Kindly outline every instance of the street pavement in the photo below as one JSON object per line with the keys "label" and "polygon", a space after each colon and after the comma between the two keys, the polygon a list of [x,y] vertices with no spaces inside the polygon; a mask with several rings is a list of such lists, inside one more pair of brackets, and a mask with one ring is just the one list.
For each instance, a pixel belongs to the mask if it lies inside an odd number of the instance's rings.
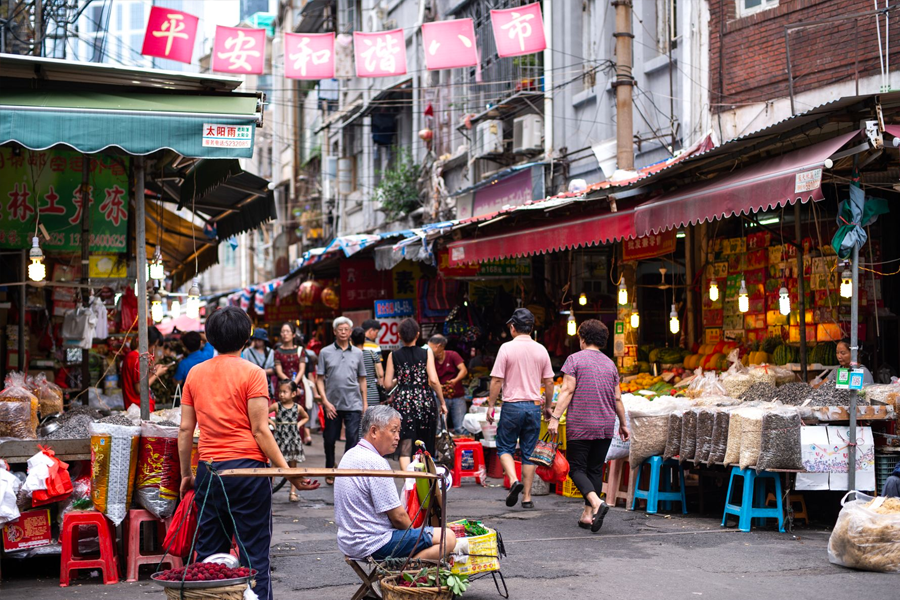
{"label": "street pavement", "polygon": [[[898,576],[855,571],[829,564],[826,551],[829,531],[822,526],[800,527],[792,533],[780,533],[773,527],[746,533],[719,527],[720,518],[680,514],[651,516],[614,507],[607,516],[602,532],[595,535],[576,527],[582,501],[554,495],[535,497],[535,510],[505,507],[505,491],[495,479],[485,488],[468,479],[461,487],[449,491],[449,515],[452,519],[477,518],[501,532],[508,554],[501,564],[511,597],[517,600],[545,600],[549,598],[594,598],[640,600],[709,598],[734,600],[766,598],[819,599],[827,596],[881,599],[898,598]],[[359,582],[336,548],[332,489],[324,484],[318,491],[301,493],[301,502],[289,503],[287,486],[274,497],[273,581],[276,599],[350,600]],[[4,560],[1,600],[54,600],[107,597],[125,600],[163,598],[163,591],[150,581],[103,586],[98,577],[81,579],[68,588],[58,588],[58,557],[17,562]],[[499,598],[490,577],[473,582],[465,596],[469,600],[489,600]],[[315,437],[314,446],[308,449],[306,466],[324,466],[320,437]]]}

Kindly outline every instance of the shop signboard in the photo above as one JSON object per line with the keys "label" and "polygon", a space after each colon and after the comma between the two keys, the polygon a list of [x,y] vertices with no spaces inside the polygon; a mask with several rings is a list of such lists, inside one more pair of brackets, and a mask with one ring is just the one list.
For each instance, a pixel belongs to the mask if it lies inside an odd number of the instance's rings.
{"label": "shop signboard", "polygon": [[2,530],[3,538],[3,551],[8,552],[48,545],[52,542],[50,515],[49,510],[44,509],[22,512],[19,518],[4,525]]}
{"label": "shop signboard", "polygon": [[[373,302],[378,299],[389,297],[391,288],[391,271],[377,271],[373,259],[345,259],[340,261],[340,306],[342,310],[367,309],[371,307]],[[413,298],[415,289],[413,286]]]}
{"label": "shop signboard", "polygon": [[467,202],[463,196],[459,197],[457,218],[462,219],[495,213],[505,207],[521,206],[529,202],[543,198],[544,192],[544,183],[543,166],[538,165],[523,169],[511,175],[493,181],[474,191],[471,195],[471,200]]}
{"label": "shop signboard", "polygon": [[392,351],[400,348],[402,344],[399,335],[399,325],[402,320],[414,315],[414,302],[409,299],[395,299],[391,300],[379,300],[374,303],[375,318],[380,321],[381,326],[375,342],[384,350]]}
{"label": "shop signboard", "polygon": [[382,319],[398,317],[408,317],[413,316],[414,312],[413,300],[409,299],[396,299],[392,300],[376,300],[374,304],[374,313],[376,319]]}
{"label": "shop signboard", "polygon": [[449,250],[438,251],[438,268],[442,276],[449,278],[486,278],[495,277],[500,278],[504,277],[508,278],[531,277],[531,258],[514,258],[491,260],[475,264],[463,264],[451,267],[449,263]]}
{"label": "shop signboard", "polygon": [[[81,247],[82,196],[80,190],[84,157],[78,152],[62,150],[32,151],[25,149],[0,148],[0,248],[21,249],[30,247],[37,216],[51,238],[41,240],[41,247],[46,252],[79,252]],[[89,174],[91,253],[119,253],[127,251],[129,189],[127,157],[97,154],[91,156]]]}
{"label": "shop signboard", "polygon": [[[265,305],[264,313],[266,322],[280,328],[280,324],[287,322],[294,322],[302,317],[302,308],[299,303],[296,294],[290,294],[290,295],[270,304]],[[274,333],[270,330],[270,334]]]}
{"label": "shop signboard", "polygon": [[660,233],[623,241],[623,260],[627,262],[631,261],[648,259],[672,253],[675,251],[677,240],[676,235],[676,231],[673,229]]}

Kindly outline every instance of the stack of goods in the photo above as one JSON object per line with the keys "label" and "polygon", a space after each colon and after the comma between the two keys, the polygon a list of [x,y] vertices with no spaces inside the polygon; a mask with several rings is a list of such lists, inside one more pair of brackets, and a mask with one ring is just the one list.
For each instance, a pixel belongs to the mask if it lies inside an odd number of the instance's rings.
{"label": "stack of goods", "polygon": [[681,451],[681,444],[684,415],[685,411],[678,410],[668,415],[667,439],[665,448],[662,456],[666,460],[679,456]]}
{"label": "stack of goods", "polygon": [[732,413],[732,409],[725,408],[716,412],[713,427],[712,438],[708,460],[708,464],[720,464],[724,463],[727,449],[730,426],[730,418]]}
{"label": "stack of goods", "polygon": [[131,504],[131,498],[138,452],[138,442],[142,428],[133,426],[130,420],[121,416],[102,418],[100,422],[90,424],[92,460],[92,498],[95,509],[108,517],[115,525],[119,525],[124,519]]}
{"label": "stack of goods", "polygon": [[39,399],[30,391],[30,387],[26,382],[24,373],[14,372],[7,375],[4,388],[0,395],[0,438],[7,437],[22,439],[35,439],[38,423],[38,417]]}
{"label": "stack of goods", "polygon": [[34,379],[34,386],[35,394],[39,402],[39,411],[42,418],[63,412],[63,390],[57,385],[47,380],[46,375],[42,372],[37,375]]}
{"label": "stack of goods", "polygon": [[745,390],[739,397],[742,402],[765,402],[772,401],[776,393],[776,387],[773,383],[761,381],[755,383]]}
{"label": "stack of goods", "polygon": [[784,405],[795,406],[801,406],[811,394],[813,389],[809,384],[801,382],[792,382],[778,387],[772,399]]}
{"label": "stack of goods", "polygon": [[697,425],[700,409],[693,408],[684,412],[682,424],[680,458],[683,461],[689,461],[694,460],[696,450],[697,436]]}
{"label": "stack of goods", "polygon": [[708,462],[712,447],[713,430],[716,416],[720,410],[716,408],[706,408],[699,411],[697,423],[695,462],[700,463]]}
{"label": "stack of goods", "polygon": [[634,399],[626,405],[632,432],[629,459],[630,464],[634,469],[649,457],[663,455],[666,449],[670,414],[678,410],[686,410],[690,406],[688,402],[670,398],[661,398],[651,402],[640,399]]}
{"label": "stack of goods", "polygon": [[838,389],[832,385],[823,385],[812,391],[808,397],[809,401],[805,406],[816,407],[829,407],[834,406],[849,407],[850,403],[854,396],[857,396],[856,400],[858,406],[869,405],[869,401],[864,393],[861,393],[854,390],[848,390]]}
{"label": "stack of goods", "polygon": [[137,467],[138,478],[136,484],[137,503],[159,519],[171,517],[178,505],[181,477],[177,444],[178,426],[167,426],[162,423],[145,422],[141,425]]}
{"label": "stack of goods", "polygon": [[803,470],[801,451],[801,431],[802,423],[797,407],[779,407],[765,412],[763,416],[760,446],[760,451],[756,464],[758,470],[784,469],[793,470]]}

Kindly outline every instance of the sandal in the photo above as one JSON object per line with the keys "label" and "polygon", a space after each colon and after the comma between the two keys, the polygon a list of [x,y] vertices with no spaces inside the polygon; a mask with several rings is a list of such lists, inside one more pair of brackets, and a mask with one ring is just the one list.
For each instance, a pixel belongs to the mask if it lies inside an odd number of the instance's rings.
{"label": "sandal", "polygon": [[589,529],[591,528],[591,524],[579,520],[577,523],[579,528],[585,529]]}
{"label": "sandal", "polygon": [[335,478],[333,477],[326,477],[325,480],[326,484],[331,486],[332,485],[334,484]]}
{"label": "sandal", "polygon": [[602,527],[604,519],[609,510],[609,506],[604,502],[593,517],[591,526],[590,527],[592,533],[597,533]]}
{"label": "sandal", "polygon": [[522,504],[522,508],[527,509],[533,509],[534,507],[534,502],[532,501],[523,501]]}
{"label": "sandal", "polygon": [[513,483],[506,499],[506,506],[511,508],[515,506],[518,502],[518,498],[520,493],[524,490],[524,486],[521,482],[515,481],[517,482]]}
{"label": "sandal", "polygon": [[292,491],[290,494],[289,499],[290,502],[299,502],[299,497],[296,493]]}

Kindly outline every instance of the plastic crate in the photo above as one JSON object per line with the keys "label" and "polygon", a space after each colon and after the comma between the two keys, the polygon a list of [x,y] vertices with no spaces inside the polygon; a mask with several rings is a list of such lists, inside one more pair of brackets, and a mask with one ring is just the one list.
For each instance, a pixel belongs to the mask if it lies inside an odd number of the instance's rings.
{"label": "plastic crate", "polygon": [[498,534],[495,530],[488,528],[488,533],[481,536],[468,536],[460,540],[461,544],[457,546],[458,550],[462,549],[463,559],[454,558],[454,563],[451,569],[452,573],[460,575],[472,575],[480,573],[488,573],[500,570]]}
{"label": "plastic crate", "polygon": [[888,477],[890,476],[900,460],[900,452],[882,452],[876,451],[875,456],[875,465],[876,487],[877,491],[881,493]]}
{"label": "plastic crate", "polygon": [[583,496],[575,485],[571,478],[567,476],[566,481],[562,484],[555,484],[557,496],[558,495],[571,498],[576,498],[581,499]]}

